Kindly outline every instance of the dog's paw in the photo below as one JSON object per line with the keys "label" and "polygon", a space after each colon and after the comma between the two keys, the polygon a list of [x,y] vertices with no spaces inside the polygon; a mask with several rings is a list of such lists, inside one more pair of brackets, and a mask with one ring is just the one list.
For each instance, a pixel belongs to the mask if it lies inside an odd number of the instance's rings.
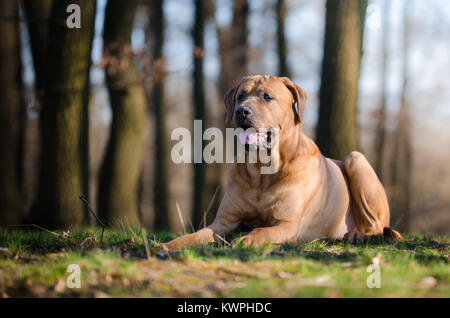
{"label": "dog's paw", "polygon": [[174,250],[177,248],[173,245],[175,244],[170,244],[170,242],[166,243],[160,243],[159,248],[160,246],[161,251],[166,252],[168,252],[170,250]]}
{"label": "dog's paw", "polygon": [[262,242],[258,237],[254,235],[248,234],[249,235],[245,235],[238,238],[233,242],[233,246],[243,246],[247,247],[250,246],[255,247],[259,246],[264,245],[265,242]]}
{"label": "dog's paw", "polygon": [[166,243],[162,243],[160,244],[163,251],[172,251],[179,250],[183,249],[186,245],[188,245],[183,237],[180,237]]}
{"label": "dog's paw", "polygon": [[348,243],[355,245],[362,244],[368,240],[368,236],[358,231],[352,231],[346,233],[343,238],[343,242]]}
{"label": "dog's paw", "polygon": [[250,235],[244,235],[246,236],[242,236],[234,240],[232,243],[233,246],[251,246],[253,242],[253,240],[248,236]]}

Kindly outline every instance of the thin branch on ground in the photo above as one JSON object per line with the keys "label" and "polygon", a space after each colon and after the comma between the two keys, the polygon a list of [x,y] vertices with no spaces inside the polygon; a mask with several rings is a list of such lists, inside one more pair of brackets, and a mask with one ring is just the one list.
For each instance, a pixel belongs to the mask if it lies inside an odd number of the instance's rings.
{"label": "thin branch on ground", "polygon": [[176,206],[177,210],[180,220],[181,223],[183,228],[183,233],[185,234],[187,233],[186,230],[183,217],[181,212],[180,207],[178,202],[176,202]]}
{"label": "thin branch on ground", "polygon": [[220,239],[222,241],[228,246],[231,246],[231,244],[222,237],[219,235],[215,233],[214,235]]}
{"label": "thin branch on ground", "polygon": [[203,222],[203,228],[206,227],[206,221],[207,215],[208,215],[213,203],[215,202],[215,199],[219,191],[220,187],[220,185],[219,184],[216,188],[215,192],[212,197],[209,203],[207,208],[204,212],[202,220],[198,227],[199,228],[201,228]]}
{"label": "thin branch on ground", "polygon": [[34,227],[41,230],[52,234],[57,236],[61,236],[61,234],[51,231],[35,224],[19,224],[17,225],[8,225],[8,227]]}
{"label": "thin branch on ground", "polygon": [[189,219],[188,219],[190,227],[191,227],[192,232],[195,232],[195,229],[193,225],[191,220]]}
{"label": "thin branch on ground", "polygon": [[89,203],[85,195],[81,194],[79,196],[80,200],[81,200],[85,203],[88,208],[88,209],[93,216],[94,216],[97,221],[102,227],[101,238],[101,242],[103,242],[103,238],[104,230],[106,226],[94,212]]}

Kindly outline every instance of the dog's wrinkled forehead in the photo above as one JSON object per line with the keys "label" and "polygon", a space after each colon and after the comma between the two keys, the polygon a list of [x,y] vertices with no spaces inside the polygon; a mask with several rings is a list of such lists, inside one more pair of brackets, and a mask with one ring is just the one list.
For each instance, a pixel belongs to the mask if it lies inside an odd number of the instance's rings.
{"label": "dog's wrinkled forehead", "polygon": [[248,95],[259,95],[263,93],[268,93],[274,96],[287,97],[292,97],[289,91],[283,82],[277,77],[273,76],[253,75],[255,76],[250,76],[243,79],[240,86],[240,91],[237,93],[244,93]]}

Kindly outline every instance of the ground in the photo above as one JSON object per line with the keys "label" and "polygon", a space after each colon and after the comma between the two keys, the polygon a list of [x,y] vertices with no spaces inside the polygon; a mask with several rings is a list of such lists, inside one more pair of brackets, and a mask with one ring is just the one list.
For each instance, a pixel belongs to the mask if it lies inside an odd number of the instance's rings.
{"label": "ground", "polygon": [[[105,230],[103,237],[101,229],[88,228],[50,232],[35,227],[0,229],[0,297],[209,297],[450,297],[450,268],[449,264],[450,238],[441,236],[405,235],[405,243],[385,241],[381,236],[359,245],[345,244],[339,241],[319,240],[299,245],[266,246],[261,248],[212,244],[196,247],[180,252],[163,252],[156,242],[165,242],[177,235],[166,233],[153,234],[124,227],[120,230]],[[66,282],[77,282],[73,279],[75,272],[67,271],[69,264],[77,264],[81,272],[80,280],[81,288],[68,288]],[[379,283],[379,288],[369,288],[368,285]],[[144,242],[143,236],[147,237],[147,249]],[[370,264],[378,264],[379,272],[375,266]]]}

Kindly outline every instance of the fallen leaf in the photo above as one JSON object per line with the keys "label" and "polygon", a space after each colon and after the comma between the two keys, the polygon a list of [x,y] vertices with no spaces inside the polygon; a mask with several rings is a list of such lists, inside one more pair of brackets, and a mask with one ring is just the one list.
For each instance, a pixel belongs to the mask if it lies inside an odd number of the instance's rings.
{"label": "fallen leaf", "polygon": [[278,272],[277,275],[279,278],[284,279],[288,279],[293,277],[293,274],[281,271],[282,272]]}
{"label": "fallen leaf", "polygon": [[288,289],[293,287],[296,288],[306,286],[331,286],[330,280],[331,276],[329,275],[323,275],[319,276],[296,280],[290,280],[288,284],[284,285],[286,286],[284,287]]}
{"label": "fallen leaf", "polygon": [[64,292],[65,288],[65,284],[64,280],[60,279],[55,285],[54,287],[54,291],[57,293],[61,293]]}
{"label": "fallen leaf", "polygon": [[437,284],[437,279],[431,276],[426,276],[428,277],[424,277],[418,285],[417,287],[420,288],[431,288],[436,286]]}
{"label": "fallen leaf", "polygon": [[380,265],[381,260],[382,256],[381,252],[380,254],[379,252],[376,256],[371,259],[372,264],[376,265]]}
{"label": "fallen leaf", "polygon": [[113,281],[113,280],[112,276],[108,274],[109,275],[106,275],[105,279],[105,283],[106,285],[110,285]]}
{"label": "fallen leaf", "polygon": [[32,288],[32,291],[34,295],[34,297],[45,297],[46,293],[46,289],[42,286],[36,286]]}
{"label": "fallen leaf", "polygon": [[65,253],[50,253],[46,255],[48,258],[55,259],[67,256],[67,254]]}
{"label": "fallen leaf", "polygon": [[95,293],[94,291],[94,298],[111,298],[111,296],[104,292],[100,291],[96,291]]}

